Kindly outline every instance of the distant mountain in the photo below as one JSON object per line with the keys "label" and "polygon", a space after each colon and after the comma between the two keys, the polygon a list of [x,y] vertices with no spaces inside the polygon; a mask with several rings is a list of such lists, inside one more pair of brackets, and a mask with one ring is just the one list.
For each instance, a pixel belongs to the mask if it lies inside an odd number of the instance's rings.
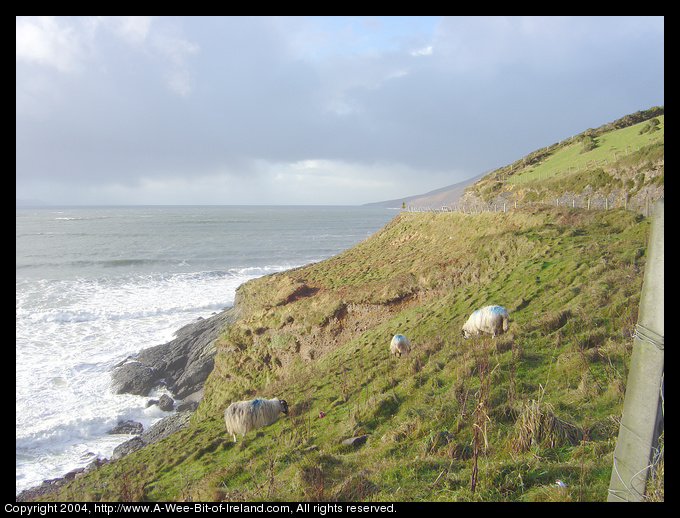
{"label": "distant mountain", "polygon": [[363,207],[376,208],[401,208],[403,203],[406,207],[410,206],[422,208],[438,208],[449,205],[455,204],[463,193],[466,187],[473,184],[483,177],[487,172],[481,174],[458,183],[444,187],[422,194],[391,200],[370,203],[362,205]]}

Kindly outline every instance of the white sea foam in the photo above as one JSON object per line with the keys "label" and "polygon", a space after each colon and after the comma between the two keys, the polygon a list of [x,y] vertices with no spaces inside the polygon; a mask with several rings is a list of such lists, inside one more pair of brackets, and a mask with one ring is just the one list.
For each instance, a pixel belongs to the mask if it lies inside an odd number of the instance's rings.
{"label": "white sea foam", "polygon": [[176,330],[200,316],[205,317],[232,304],[236,287],[246,280],[285,268],[279,265],[262,268],[232,269],[228,272],[200,272],[185,274],[131,276],[121,282],[81,280],[37,283],[33,292],[26,289],[17,297],[16,347],[17,403],[16,410],[17,490],[37,484],[46,479],[61,476],[93,456],[110,457],[115,447],[130,437],[105,434],[120,421],[131,419],[142,422],[145,428],[164,415],[155,406],[146,410],[147,397],[112,395],[108,389],[110,368],[127,356],[136,354],[143,348],[169,341]]}

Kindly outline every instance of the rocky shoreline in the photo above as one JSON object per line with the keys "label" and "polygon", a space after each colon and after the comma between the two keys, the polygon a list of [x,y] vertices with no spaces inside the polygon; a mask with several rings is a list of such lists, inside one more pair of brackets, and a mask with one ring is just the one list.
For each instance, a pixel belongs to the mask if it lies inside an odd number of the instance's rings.
{"label": "rocky shoreline", "polygon": [[237,317],[237,310],[232,307],[206,319],[200,319],[179,329],[175,334],[176,338],[169,342],[142,350],[136,356],[127,358],[114,367],[112,374],[111,390],[117,394],[126,393],[145,396],[156,386],[165,385],[175,399],[183,400],[201,389],[213,367],[213,360],[215,353],[213,342],[218,332],[224,327],[234,322]]}
{"label": "rocky shoreline", "polygon": [[[238,311],[234,305],[208,318],[200,318],[175,332],[175,340],[145,349],[133,357],[128,357],[113,368],[111,375],[111,390],[116,394],[126,393],[147,396],[152,389],[158,386],[165,386],[173,397],[164,395],[158,400],[149,400],[149,405],[154,404],[167,411],[174,410],[172,414],[163,418],[145,431],[140,423],[132,421],[121,422],[108,433],[133,435],[133,437],[115,448],[111,459],[95,459],[85,467],[73,470],[61,477],[43,481],[40,485],[21,491],[16,498],[17,502],[30,501],[56,490],[73,479],[150,444],[187,425],[203,394],[203,385],[214,366],[213,358],[216,352],[214,342],[222,328],[231,325],[238,317]],[[180,402],[175,407],[176,400]]]}

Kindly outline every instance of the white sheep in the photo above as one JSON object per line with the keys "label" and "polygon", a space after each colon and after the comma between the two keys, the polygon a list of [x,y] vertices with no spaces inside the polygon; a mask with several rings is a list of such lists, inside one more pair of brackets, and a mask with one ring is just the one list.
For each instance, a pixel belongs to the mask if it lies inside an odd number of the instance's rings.
{"label": "white sheep", "polygon": [[288,414],[288,406],[285,400],[277,398],[271,399],[256,398],[248,401],[239,401],[230,404],[224,414],[227,433],[232,435],[236,443],[236,434],[240,433],[244,436],[249,431],[269,425],[277,421],[280,413]]}
{"label": "white sheep", "polygon": [[398,356],[399,358],[403,354],[407,354],[410,352],[411,348],[409,340],[402,334],[396,334],[392,339],[390,345],[390,352]]}
{"label": "white sheep", "polygon": [[490,305],[475,311],[471,314],[468,320],[464,325],[462,329],[462,333],[465,338],[469,338],[472,334],[478,334],[482,332],[491,333],[494,337],[508,330],[508,315],[507,311],[504,307],[496,305]]}

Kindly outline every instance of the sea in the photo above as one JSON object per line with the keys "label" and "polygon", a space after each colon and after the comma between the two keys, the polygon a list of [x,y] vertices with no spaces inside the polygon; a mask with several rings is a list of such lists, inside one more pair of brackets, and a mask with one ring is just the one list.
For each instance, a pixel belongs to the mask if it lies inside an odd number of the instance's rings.
{"label": "sea", "polygon": [[310,206],[131,206],[127,207],[45,207],[16,209],[16,492],[39,484],[44,480],[60,477],[99,458],[110,458],[114,448],[131,437],[106,433],[122,420],[140,421],[146,429],[167,414],[154,405],[147,407],[148,399],[162,395],[159,390],[147,397],[110,393],[110,371],[117,363],[143,349],[172,340],[175,331],[200,317],[205,318],[233,304],[236,287],[248,280],[328,258],[356,244],[378,230],[396,215],[396,211],[382,208]]}

